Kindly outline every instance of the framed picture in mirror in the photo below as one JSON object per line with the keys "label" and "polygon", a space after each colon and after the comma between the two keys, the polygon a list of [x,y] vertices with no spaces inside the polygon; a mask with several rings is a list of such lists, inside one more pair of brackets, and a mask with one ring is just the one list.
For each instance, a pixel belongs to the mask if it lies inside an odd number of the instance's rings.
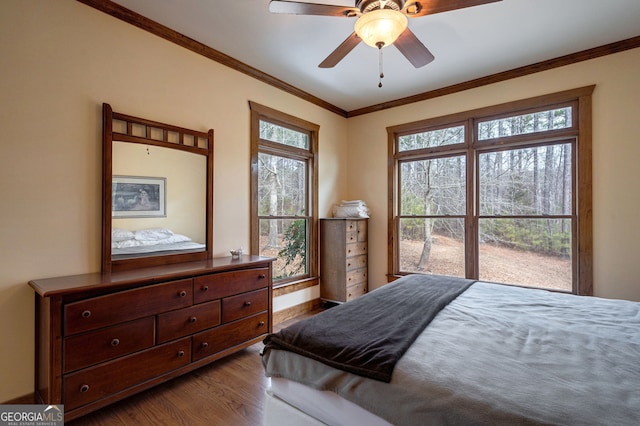
{"label": "framed picture in mirror", "polygon": [[161,217],[166,217],[166,178],[160,177],[115,176],[112,177],[112,216],[122,218]]}

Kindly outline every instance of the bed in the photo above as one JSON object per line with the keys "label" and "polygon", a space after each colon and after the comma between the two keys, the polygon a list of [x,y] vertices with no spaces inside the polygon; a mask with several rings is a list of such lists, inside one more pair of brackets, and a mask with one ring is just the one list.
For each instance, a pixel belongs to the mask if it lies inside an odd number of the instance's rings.
{"label": "bed", "polygon": [[165,228],[150,228],[131,231],[120,228],[112,228],[112,241],[111,246],[112,256],[119,257],[125,257],[129,255],[142,255],[150,253],[167,252],[176,253],[190,251],[204,250],[206,245],[192,240],[188,237],[184,235],[176,233],[169,229]]}
{"label": "bed", "polygon": [[266,337],[262,360],[270,383],[266,399],[265,424],[424,425],[445,424],[486,425],[540,424],[595,425],[640,425],[640,303],[581,296],[431,275],[409,275],[351,302],[337,306]]}

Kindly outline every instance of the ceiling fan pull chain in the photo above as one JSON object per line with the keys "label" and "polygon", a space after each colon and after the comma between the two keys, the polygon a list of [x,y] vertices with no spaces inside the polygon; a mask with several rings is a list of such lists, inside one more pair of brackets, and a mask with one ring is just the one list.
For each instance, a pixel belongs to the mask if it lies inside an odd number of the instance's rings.
{"label": "ceiling fan pull chain", "polygon": [[382,49],[383,45],[380,43],[379,45],[378,43],[379,53],[379,82],[378,87],[381,88],[382,86],[382,78],[384,78],[383,67],[383,54]]}

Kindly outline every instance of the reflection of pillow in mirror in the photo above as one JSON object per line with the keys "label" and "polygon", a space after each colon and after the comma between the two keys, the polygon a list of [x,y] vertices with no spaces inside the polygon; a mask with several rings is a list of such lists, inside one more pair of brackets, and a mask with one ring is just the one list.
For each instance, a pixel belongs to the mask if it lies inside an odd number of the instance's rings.
{"label": "reflection of pillow in mirror", "polygon": [[164,228],[150,228],[148,229],[138,230],[134,232],[136,240],[145,241],[152,241],[163,240],[170,237],[175,234],[171,230]]}
{"label": "reflection of pillow in mirror", "polygon": [[[140,241],[133,239],[129,240],[126,240],[117,242],[115,241],[112,242],[112,248],[124,248],[135,247],[143,245],[145,242]],[[156,243],[155,241],[154,244]]]}
{"label": "reflection of pillow in mirror", "polygon": [[134,239],[135,237],[133,233],[127,230],[120,228],[113,228],[112,231],[112,241],[115,242],[119,242]]}
{"label": "reflection of pillow in mirror", "polygon": [[170,237],[162,240],[157,240],[158,244],[169,244],[185,242],[190,242],[191,240],[190,238],[184,235],[178,234],[174,234]]}

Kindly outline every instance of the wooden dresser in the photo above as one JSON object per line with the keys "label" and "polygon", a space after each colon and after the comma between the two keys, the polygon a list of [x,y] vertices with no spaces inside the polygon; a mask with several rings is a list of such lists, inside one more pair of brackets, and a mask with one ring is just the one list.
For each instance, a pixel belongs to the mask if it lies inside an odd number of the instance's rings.
{"label": "wooden dresser", "polygon": [[71,420],[233,353],[262,340],[272,329],[272,258],[243,256],[239,259],[221,258],[138,269],[104,274],[100,273],[36,280],[29,283],[36,293],[36,354],[35,395],[40,404],[64,404],[66,420]]}
{"label": "wooden dresser", "polygon": [[322,300],[334,302],[346,302],[366,293],[368,289],[368,218],[328,218],[320,220],[320,281],[320,296]]}

